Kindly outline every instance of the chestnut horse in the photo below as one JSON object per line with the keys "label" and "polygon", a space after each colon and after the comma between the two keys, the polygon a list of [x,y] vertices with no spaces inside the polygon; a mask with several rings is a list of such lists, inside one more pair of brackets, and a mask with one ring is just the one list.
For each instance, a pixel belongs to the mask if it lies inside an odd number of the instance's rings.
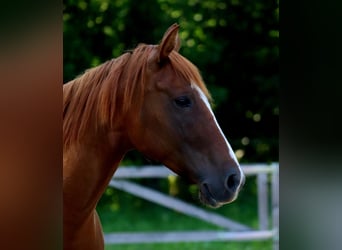
{"label": "chestnut horse", "polygon": [[95,209],[98,202],[123,157],[129,150],[136,149],[149,158],[160,162],[179,175],[198,185],[200,199],[204,204],[214,207],[234,201],[244,181],[244,175],[231,147],[220,128],[210,106],[210,96],[197,68],[185,58],[178,53],[180,42],[178,35],[179,25],[173,24],[165,33],[159,45],[151,45],[141,44],[133,50],[87,71],[82,75],[63,86],[63,168],[64,250],[91,250],[104,249],[103,231]]}

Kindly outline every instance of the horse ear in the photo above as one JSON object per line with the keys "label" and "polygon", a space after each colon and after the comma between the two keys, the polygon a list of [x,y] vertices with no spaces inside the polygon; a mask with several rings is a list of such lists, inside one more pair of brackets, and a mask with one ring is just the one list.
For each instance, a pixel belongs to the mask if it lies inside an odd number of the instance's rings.
{"label": "horse ear", "polygon": [[158,62],[161,62],[168,58],[169,54],[174,50],[178,52],[179,48],[180,50],[180,44],[181,46],[179,35],[178,36],[179,25],[175,23],[169,27],[165,33],[159,46],[159,53]]}

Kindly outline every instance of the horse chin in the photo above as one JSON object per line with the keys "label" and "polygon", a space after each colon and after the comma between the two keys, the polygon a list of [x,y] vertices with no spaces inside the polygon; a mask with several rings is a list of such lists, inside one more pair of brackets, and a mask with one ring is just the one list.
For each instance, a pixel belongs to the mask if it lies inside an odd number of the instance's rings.
{"label": "horse chin", "polygon": [[203,204],[212,208],[217,208],[221,206],[222,206],[222,204],[218,202],[213,198],[210,196],[204,195],[200,190],[199,194],[199,198],[200,200]]}
{"label": "horse chin", "polygon": [[210,192],[208,188],[205,186],[201,188],[200,187],[199,194],[199,198],[202,203],[207,206],[213,208],[218,208],[226,204],[233,202],[236,198],[235,196],[233,199],[224,202],[218,201],[216,200]]}
{"label": "horse chin", "polygon": [[219,202],[214,198],[213,197],[209,190],[206,186],[202,186],[199,190],[199,198],[200,200],[203,204],[213,208],[217,208],[223,205],[223,204]]}

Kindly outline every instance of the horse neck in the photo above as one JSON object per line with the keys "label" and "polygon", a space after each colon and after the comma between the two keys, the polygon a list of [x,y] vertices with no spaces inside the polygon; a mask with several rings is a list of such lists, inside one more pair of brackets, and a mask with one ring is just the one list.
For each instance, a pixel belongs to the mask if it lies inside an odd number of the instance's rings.
{"label": "horse neck", "polygon": [[90,215],[95,208],[98,201],[105,190],[110,180],[124,155],[129,147],[126,142],[122,132],[118,129],[113,132],[109,132],[99,135],[89,136],[89,132],[87,137],[83,138],[81,143],[73,144],[63,151],[63,185],[64,209],[65,217],[69,217],[74,223],[78,220],[81,222],[86,219],[85,217]]}

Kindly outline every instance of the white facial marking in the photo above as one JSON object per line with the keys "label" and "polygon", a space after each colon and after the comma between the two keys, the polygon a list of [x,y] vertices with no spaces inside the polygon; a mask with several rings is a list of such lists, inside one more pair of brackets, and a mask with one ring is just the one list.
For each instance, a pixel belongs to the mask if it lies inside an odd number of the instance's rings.
{"label": "white facial marking", "polygon": [[[228,152],[231,157],[236,163],[239,169],[241,178],[240,177],[240,182],[238,187],[237,190],[239,190],[241,185],[242,185],[244,178],[245,178],[242,170],[234,152],[225,136],[222,131],[211,108],[210,104],[207,98],[203,92],[196,84],[192,83],[191,82],[191,87],[197,91],[198,92],[200,97],[203,101],[207,107],[211,114],[216,125],[222,136],[225,141],[228,148]],[[234,199],[236,198],[235,196]]]}

